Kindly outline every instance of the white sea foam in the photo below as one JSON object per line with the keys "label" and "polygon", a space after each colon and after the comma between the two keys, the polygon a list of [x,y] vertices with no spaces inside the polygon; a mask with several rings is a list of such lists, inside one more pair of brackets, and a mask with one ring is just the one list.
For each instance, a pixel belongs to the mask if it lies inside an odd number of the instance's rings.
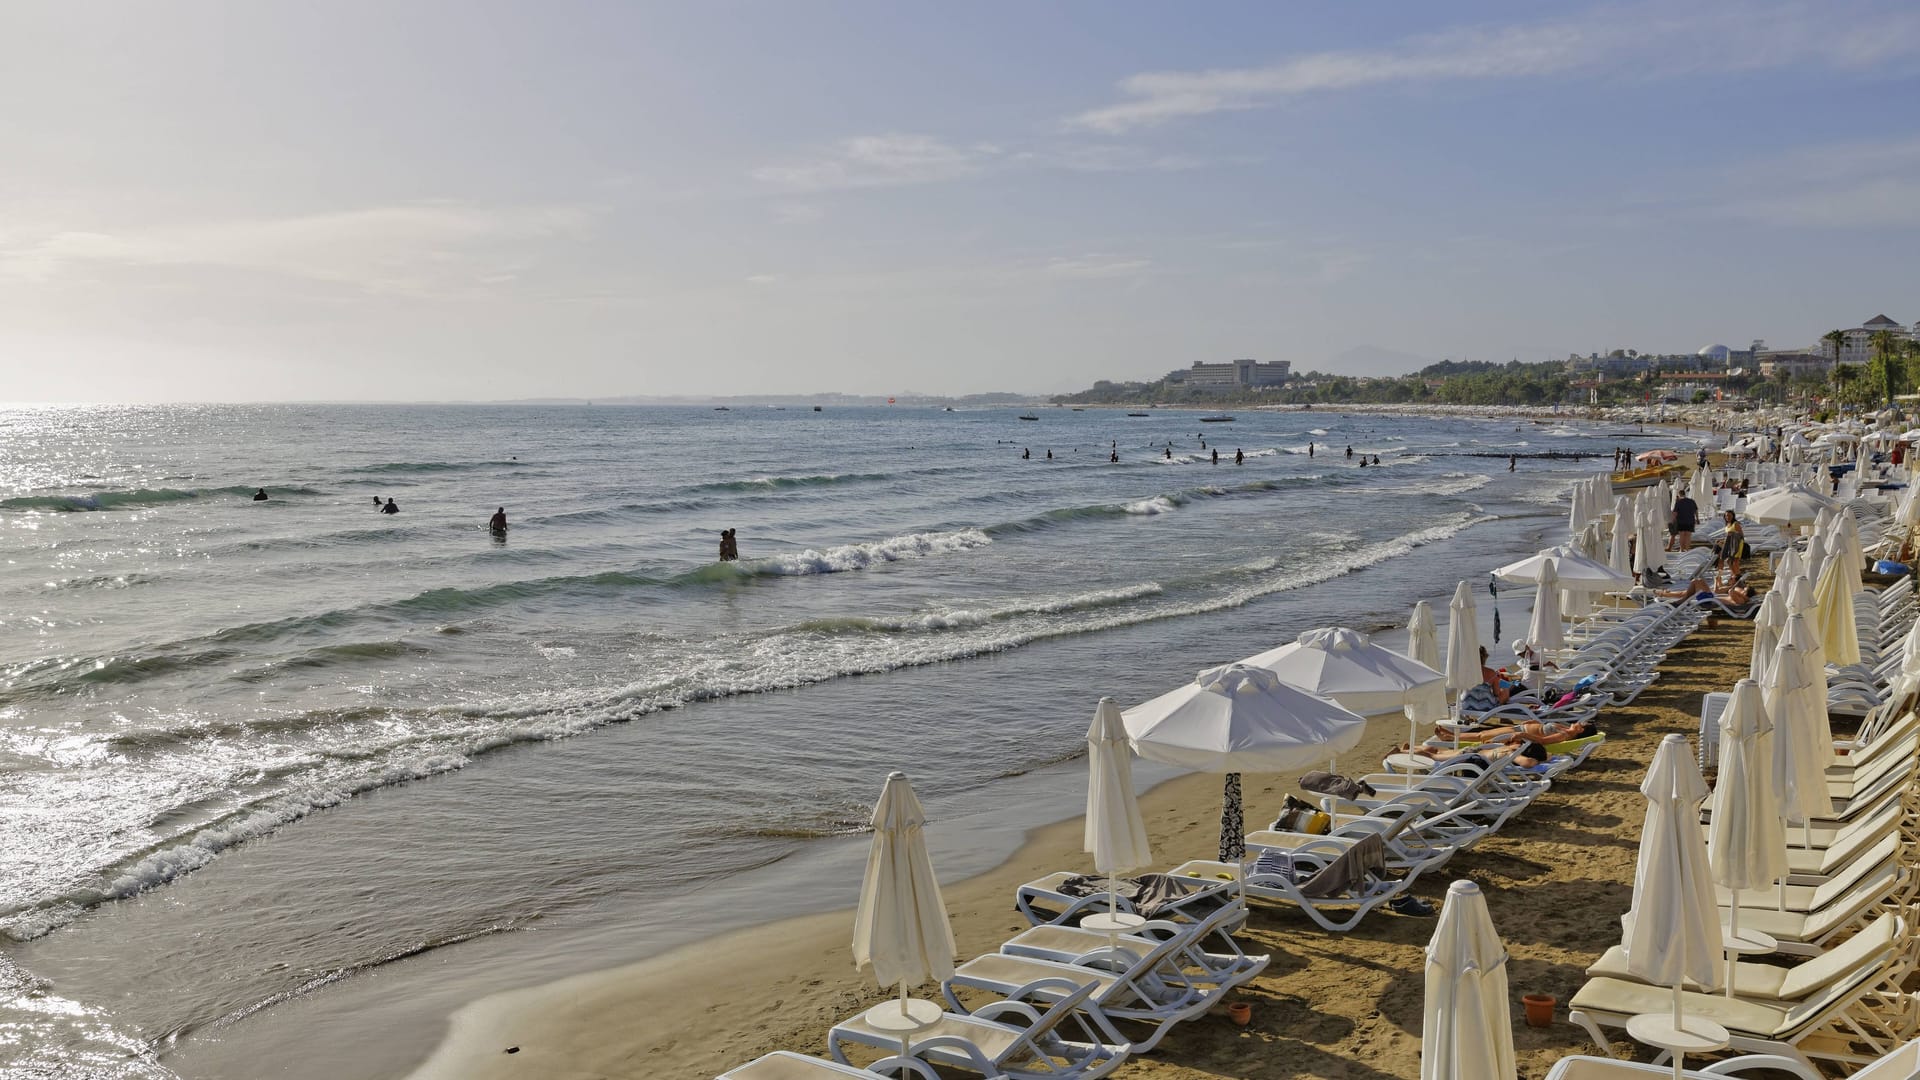
{"label": "white sea foam", "polygon": [[987,534],[976,528],[949,532],[927,532],[902,535],[875,542],[843,545],[774,556],[751,564],[753,572],[775,575],[810,575],[862,570],[875,565],[930,556],[963,552],[993,543]]}
{"label": "white sea foam", "polygon": [[1174,512],[1180,505],[1173,497],[1166,495],[1159,495],[1128,503],[1123,506],[1126,513],[1136,515],[1156,515]]}

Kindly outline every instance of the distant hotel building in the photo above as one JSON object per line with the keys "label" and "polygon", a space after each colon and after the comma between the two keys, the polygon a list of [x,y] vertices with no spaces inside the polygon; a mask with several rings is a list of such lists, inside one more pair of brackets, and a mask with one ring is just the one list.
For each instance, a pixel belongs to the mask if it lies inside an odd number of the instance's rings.
{"label": "distant hotel building", "polygon": [[1822,341],[1819,352],[1828,358],[1843,364],[1862,365],[1868,364],[1872,358],[1872,335],[1879,331],[1889,331],[1897,338],[1910,341],[1920,330],[1920,323],[1912,331],[1882,313],[1869,320],[1861,326],[1843,331],[1844,337],[1837,357],[1831,342]]}
{"label": "distant hotel building", "polygon": [[1263,362],[1252,359],[1237,359],[1222,363],[1195,362],[1190,369],[1178,369],[1168,374],[1166,381],[1198,388],[1215,389],[1259,388],[1283,385],[1290,375],[1290,361]]}

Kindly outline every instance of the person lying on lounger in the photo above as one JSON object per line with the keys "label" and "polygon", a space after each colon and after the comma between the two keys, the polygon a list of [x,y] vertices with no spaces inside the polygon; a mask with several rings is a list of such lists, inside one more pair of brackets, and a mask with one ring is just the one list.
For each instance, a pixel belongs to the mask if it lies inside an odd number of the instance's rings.
{"label": "person lying on lounger", "polygon": [[[1475,754],[1482,754],[1492,746],[1520,747],[1511,764],[1524,768],[1537,766],[1551,759],[1553,745],[1598,734],[1600,730],[1590,721],[1580,721],[1560,726],[1560,730],[1548,732],[1545,725],[1529,721],[1516,726],[1506,734],[1489,738],[1484,741],[1457,748],[1402,747],[1400,751],[1439,761]],[[1527,728],[1539,728],[1539,735],[1529,734]]]}
{"label": "person lying on lounger", "polygon": [[1717,599],[1728,606],[1741,607],[1751,600],[1751,590],[1743,583],[1736,582],[1724,593],[1717,593],[1706,580],[1695,578],[1690,580],[1686,588],[1671,590],[1655,590],[1653,596],[1671,600],[1694,599]]}
{"label": "person lying on lounger", "polygon": [[[1597,726],[1591,719],[1570,720],[1525,720],[1517,724],[1488,728],[1481,731],[1463,733],[1461,738],[1470,738],[1479,743],[1509,742],[1511,736],[1517,735],[1547,745],[1571,738],[1578,739],[1597,732]],[[1452,733],[1448,729],[1436,728],[1436,738],[1450,738]]]}

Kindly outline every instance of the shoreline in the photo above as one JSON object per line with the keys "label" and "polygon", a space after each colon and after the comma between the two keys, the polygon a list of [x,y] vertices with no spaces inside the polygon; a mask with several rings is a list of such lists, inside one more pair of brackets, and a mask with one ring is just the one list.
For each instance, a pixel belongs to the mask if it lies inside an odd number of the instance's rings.
{"label": "shoreline", "polygon": [[[441,1043],[408,1080],[645,1077],[708,1078],[776,1048],[823,1055],[830,1025],[888,997],[853,965],[848,945],[856,881],[847,881],[847,907],[738,930],[643,961],[482,998],[458,1009]],[[1716,619],[1677,645],[1662,666],[1664,676],[1634,704],[1608,713],[1609,745],[1496,835],[1416,882],[1412,892],[1436,904],[1452,879],[1478,881],[1508,946],[1515,1018],[1521,993],[1545,990],[1565,1002],[1582,981],[1585,966],[1619,938],[1618,919],[1629,904],[1642,801],[1637,786],[1644,763],[1660,735],[1693,731],[1701,693],[1730,685],[1746,662],[1751,625]],[[1275,954],[1268,972],[1238,992],[1257,1013],[1247,1029],[1210,1016],[1183,1026],[1154,1053],[1129,1063],[1126,1075],[1186,1080],[1221,1075],[1282,1078],[1306,1074],[1365,1080],[1417,1076],[1423,950],[1434,921],[1375,912],[1350,934],[1327,934],[1291,908],[1256,903],[1242,941],[1249,950]],[[961,960],[989,951],[1026,926],[1010,902],[1015,885],[1050,871],[1086,867],[1077,817],[1031,829],[1019,849],[993,869],[943,886]],[[1187,774],[1156,784],[1140,800],[1159,866],[1211,855],[1218,839],[1219,777]],[[1582,1031],[1565,1022],[1564,1006],[1549,1029],[1515,1028],[1522,1077],[1540,1077],[1560,1055],[1594,1051]],[[1405,738],[1405,721],[1381,716],[1341,770],[1356,775],[1374,770],[1383,750]],[[1250,776],[1245,779],[1249,822],[1271,814],[1294,787],[1293,777]]]}

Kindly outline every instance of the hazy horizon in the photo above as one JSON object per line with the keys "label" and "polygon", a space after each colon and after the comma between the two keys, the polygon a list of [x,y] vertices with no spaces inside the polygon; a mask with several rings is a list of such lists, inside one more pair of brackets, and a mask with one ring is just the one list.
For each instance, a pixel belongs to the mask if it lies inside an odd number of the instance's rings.
{"label": "hazy horizon", "polygon": [[1348,374],[1398,374],[1444,358],[1537,361],[1618,348],[1687,353],[1710,343],[1803,346],[1882,312],[1911,326],[1920,302],[1907,262],[1920,222],[1920,129],[1903,108],[1920,79],[1920,10],[1887,2],[1531,5],[1514,2],[1293,9],[1233,2],[1194,11],[1141,3],[943,6],[423,3],[7,5],[0,13],[0,88],[15,105],[0,153],[0,396],[18,401],[463,401],[682,395],[1059,393],[1244,355]]}

